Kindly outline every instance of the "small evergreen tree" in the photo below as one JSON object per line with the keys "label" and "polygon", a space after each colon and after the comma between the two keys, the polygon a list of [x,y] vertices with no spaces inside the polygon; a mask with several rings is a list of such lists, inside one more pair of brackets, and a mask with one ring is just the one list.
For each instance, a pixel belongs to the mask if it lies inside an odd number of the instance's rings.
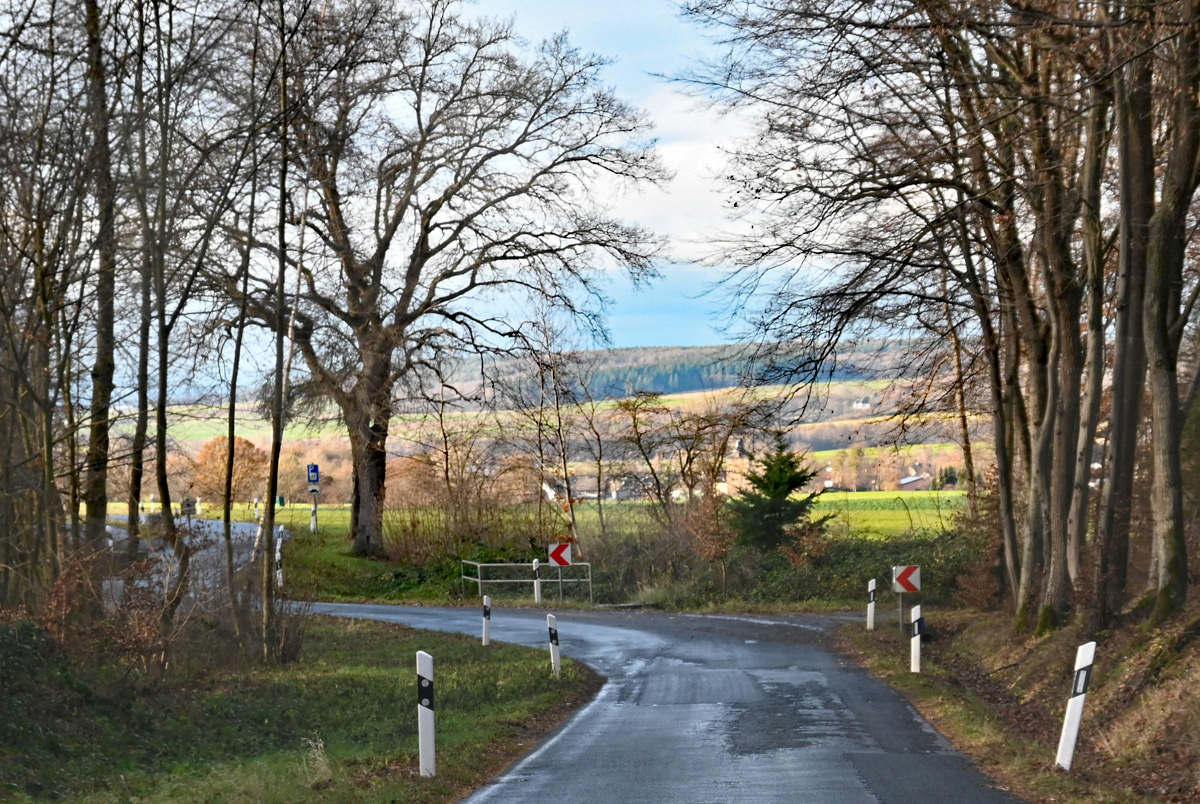
{"label": "small evergreen tree", "polygon": [[803,457],[788,449],[782,432],[776,432],[773,448],[760,459],[752,459],[752,464],[758,464],[747,473],[748,487],[728,502],[730,521],[739,545],[753,547],[764,551],[773,550],[785,545],[788,539],[788,529],[808,516],[819,492],[796,498],[791,496],[816,475],[816,471],[802,465]]}

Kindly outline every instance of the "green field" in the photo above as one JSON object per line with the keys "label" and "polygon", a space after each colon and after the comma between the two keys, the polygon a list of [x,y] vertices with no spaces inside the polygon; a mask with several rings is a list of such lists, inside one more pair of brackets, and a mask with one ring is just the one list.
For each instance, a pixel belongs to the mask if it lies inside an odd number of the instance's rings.
{"label": "green field", "polygon": [[832,492],[821,495],[814,509],[815,516],[833,515],[827,526],[827,531],[834,536],[851,536],[859,538],[886,539],[910,533],[933,536],[952,527],[954,515],[963,507],[966,495],[965,491],[869,491],[865,492]]}
{"label": "green field", "polygon": [[[932,534],[950,529],[957,512],[963,508],[966,491],[950,490],[946,491],[899,491],[827,492],[821,495],[814,507],[814,516],[834,515],[827,528],[832,535],[877,538],[900,536],[911,531],[920,534]],[[323,505],[318,508],[318,523],[324,538],[345,538],[349,523],[349,505]],[[297,503],[290,503],[276,512],[277,521],[295,532],[301,530],[308,533],[312,506],[305,500]],[[605,503],[610,524],[625,524],[648,517],[645,502],[628,501],[619,503]],[[583,503],[575,507],[580,528],[588,532],[598,531],[596,503]],[[253,506],[238,504],[233,511],[235,520],[253,519]],[[206,504],[204,511],[206,518],[220,518],[220,507]],[[110,503],[110,512],[125,513],[125,504]]]}
{"label": "green field", "polygon": [[[814,507],[814,516],[834,515],[828,529],[835,535],[879,538],[903,535],[910,531],[921,533],[941,532],[949,529],[957,512],[963,508],[966,491],[950,490],[946,491],[899,491],[829,492],[822,494]],[[322,504],[318,510],[318,523],[324,538],[345,538],[349,523],[349,506]],[[294,531],[309,531],[312,504],[304,500],[276,510],[276,521]],[[606,502],[606,510],[610,523],[625,524],[648,517],[645,501],[628,501],[619,503]],[[596,503],[582,503],[575,507],[580,528],[590,532],[598,530]],[[246,521],[253,518],[253,506],[238,503],[233,510],[234,519]],[[211,504],[204,507],[205,518],[220,518],[220,508]],[[110,503],[110,512],[122,514],[126,511],[124,503]]]}

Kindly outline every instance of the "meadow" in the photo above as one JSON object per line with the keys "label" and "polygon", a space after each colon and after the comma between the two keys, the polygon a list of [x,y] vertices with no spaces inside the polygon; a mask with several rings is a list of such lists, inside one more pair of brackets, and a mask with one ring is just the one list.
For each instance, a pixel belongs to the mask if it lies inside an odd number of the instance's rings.
{"label": "meadow", "polygon": [[[575,560],[591,562],[597,603],[648,603],[696,608],[736,600],[761,605],[857,597],[863,578],[887,577],[893,563],[920,563],[929,567],[925,577],[942,580],[932,591],[945,600],[953,593],[952,583],[979,554],[974,539],[957,533],[953,525],[967,495],[959,491],[837,492],[821,495],[812,516],[829,517],[820,543],[807,548],[811,554],[800,564],[734,547],[725,557],[706,561],[697,556],[692,543],[664,533],[652,516],[648,503],[634,501],[603,504],[604,530],[600,526],[600,508],[593,502],[576,505],[579,537]],[[437,509],[416,507],[390,511],[385,522],[384,542],[391,560],[363,559],[350,554],[348,505],[319,505],[317,533],[310,532],[311,504],[307,500],[277,509],[277,522],[295,534],[285,548],[288,596],[307,599],[398,601],[432,603],[473,599],[476,589],[460,579],[462,559],[489,562],[546,561],[544,541],[533,538],[533,506],[514,506],[494,512],[472,537],[451,536]],[[531,594],[527,586],[493,587],[494,597],[523,598]],[[585,586],[567,589],[568,598],[587,601]],[[235,518],[253,519],[252,507],[236,506]],[[219,510],[209,507],[206,516],[219,516]],[[566,534],[561,520],[555,532]]]}
{"label": "meadow", "polygon": [[962,510],[966,499],[965,491],[890,491],[828,492],[821,495],[814,507],[814,517],[831,516],[826,528],[828,535],[844,538],[884,540],[910,534],[934,536],[951,529],[956,514]]}

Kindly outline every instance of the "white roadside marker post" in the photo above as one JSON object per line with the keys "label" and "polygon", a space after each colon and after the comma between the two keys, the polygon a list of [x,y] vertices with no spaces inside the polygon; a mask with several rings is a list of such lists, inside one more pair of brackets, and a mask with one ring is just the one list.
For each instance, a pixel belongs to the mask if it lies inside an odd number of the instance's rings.
{"label": "white roadside marker post", "polygon": [[1056,763],[1065,770],[1070,770],[1080,727],[1085,700],[1094,661],[1096,642],[1093,641],[1078,647],[1071,693],[1068,702],[1057,752]]}
{"label": "white roadside marker post", "polygon": [[555,677],[559,677],[561,670],[561,662],[558,632],[556,625],[556,617],[550,613],[547,618],[548,631],[553,673]]}
{"label": "white roadside marker post", "polygon": [[485,595],[483,599],[482,630],[482,645],[487,646],[490,642],[490,626],[492,599]]}
{"label": "white roadside marker post", "polygon": [[542,601],[542,595],[540,573],[540,560],[534,559],[532,563],[534,591],[534,603],[539,605]]}
{"label": "white roadside marker post", "polygon": [[433,656],[420,650],[416,655],[416,664],[418,679],[418,727],[420,776],[425,777],[434,777],[436,772],[435,747],[435,721],[434,716],[435,704]]}
{"label": "white roadside marker post", "polygon": [[921,615],[921,606],[917,605],[912,608],[912,619],[911,628],[912,634],[910,642],[910,669],[912,673],[921,673],[921,635],[924,630],[924,621]]}
{"label": "white roadside marker post", "polygon": [[871,579],[868,584],[868,593],[867,622],[866,627],[868,631],[873,631],[875,627],[876,586],[876,579]]}

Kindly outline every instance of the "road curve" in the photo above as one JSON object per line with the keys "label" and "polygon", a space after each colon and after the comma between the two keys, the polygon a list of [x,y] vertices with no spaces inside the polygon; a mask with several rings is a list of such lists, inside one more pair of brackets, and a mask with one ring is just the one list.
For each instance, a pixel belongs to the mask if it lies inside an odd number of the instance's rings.
{"label": "road curve", "polygon": [[[594,700],[505,773],[467,799],[467,804],[643,804],[771,804],[1015,804],[1021,800],[996,788],[891,689],[828,650],[826,643],[837,618],[819,615],[744,617],[633,612],[556,612],[562,652],[595,668],[609,680]],[[476,609],[316,603],[317,613],[400,622],[418,628],[479,634],[481,613]],[[492,639],[541,647],[547,639],[544,611],[494,609],[491,629]]]}

